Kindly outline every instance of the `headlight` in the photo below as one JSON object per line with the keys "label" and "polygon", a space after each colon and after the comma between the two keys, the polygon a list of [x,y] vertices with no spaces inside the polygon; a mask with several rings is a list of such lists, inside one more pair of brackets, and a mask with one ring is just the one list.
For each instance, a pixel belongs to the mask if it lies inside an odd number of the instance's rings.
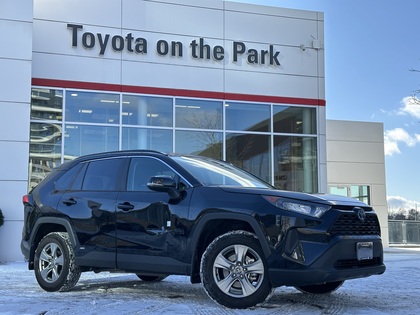
{"label": "headlight", "polygon": [[290,200],[275,196],[261,196],[266,200],[275,206],[281,209],[295,212],[315,217],[319,218],[327,211],[332,207],[329,206],[319,205],[307,203],[302,203],[295,201]]}

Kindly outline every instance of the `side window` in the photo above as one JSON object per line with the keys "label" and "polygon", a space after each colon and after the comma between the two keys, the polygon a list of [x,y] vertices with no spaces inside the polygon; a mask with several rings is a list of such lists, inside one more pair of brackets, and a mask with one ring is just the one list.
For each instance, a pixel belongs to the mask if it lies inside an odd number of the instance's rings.
{"label": "side window", "polygon": [[87,167],[89,163],[82,163],[82,168],[73,182],[71,186],[71,189],[72,191],[81,190],[82,188],[83,181],[86,170]]}
{"label": "side window", "polygon": [[87,168],[85,176],[83,181],[82,190],[106,191],[110,191],[115,190],[118,173],[121,159],[108,159],[95,161],[90,162]]}
{"label": "side window", "polygon": [[55,189],[58,190],[66,190],[70,189],[70,187],[76,175],[78,174],[80,169],[82,165],[78,164],[73,167],[65,172],[56,182],[55,185]]}
{"label": "side window", "polygon": [[168,175],[176,179],[176,173],[164,163],[158,160],[153,158],[142,157],[140,158],[133,158],[130,163],[127,181],[127,191],[150,191],[147,187],[147,183],[152,176],[161,175]]}

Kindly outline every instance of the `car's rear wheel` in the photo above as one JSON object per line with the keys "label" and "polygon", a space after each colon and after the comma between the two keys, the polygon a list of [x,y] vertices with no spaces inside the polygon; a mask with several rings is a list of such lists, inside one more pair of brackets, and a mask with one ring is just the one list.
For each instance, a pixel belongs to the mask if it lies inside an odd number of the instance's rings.
{"label": "car's rear wheel", "polygon": [[202,257],[200,272],[201,278],[205,289],[208,295],[214,300],[220,304],[230,308],[235,308],[242,309],[251,307],[264,302],[273,290],[268,277],[267,267],[267,263],[257,239],[254,234],[243,231],[233,231],[217,237],[207,248]]}
{"label": "car's rear wheel", "polygon": [[302,286],[296,286],[295,288],[304,293],[317,294],[326,294],[331,293],[337,290],[344,282],[345,281],[338,281],[334,282],[330,282],[323,284],[310,285]]}
{"label": "car's rear wheel", "polygon": [[163,280],[169,276],[167,275],[155,275],[157,276],[151,275],[147,275],[137,274],[138,278],[142,280],[142,281],[149,282],[158,282]]}
{"label": "car's rear wheel", "polygon": [[74,252],[69,239],[68,233],[60,232],[56,232],[46,235],[39,243],[35,252],[34,263],[34,270],[37,281],[41,288],[48,292],[59,291],[69,291],[75,286],[79,279],[81,274],[81,270],[75,263],[75,259]]}

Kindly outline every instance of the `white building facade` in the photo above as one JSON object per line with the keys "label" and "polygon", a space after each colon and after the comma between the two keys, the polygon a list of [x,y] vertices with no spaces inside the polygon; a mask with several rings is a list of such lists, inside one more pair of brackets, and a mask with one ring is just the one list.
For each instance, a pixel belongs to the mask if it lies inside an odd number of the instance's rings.
{"label": "white building facade", "polygon": [[383,242],[384,246],[389,246],[388,227],[388,215],[386,193],[385,158],[384,155],[384,131],[382,123],[327,120],[327,162],[328,188],[329,192],[333,194],[342,195],[358,199],[372,206],[377,212],[381,228]]}
{"label": "white building facade", "polygon": [[98,0],[26,0],[0,2],[0,35],[4,44],[0,49],[0,131],[0,148],[2,153],[0,167],[0,205],[6,221],[0,229],[0,261],[21,261],[20,242],[23,220],[22,196],[47,175],[52,168],[74,157],[96,152],[129,149],[144,149],[204,155],[226,160],[242,167],[282,189],[310,192],[327,192],[326,138],[324,66],[324,22],[322,13],[252,5],[216,0],[109,0],[105,2]]}

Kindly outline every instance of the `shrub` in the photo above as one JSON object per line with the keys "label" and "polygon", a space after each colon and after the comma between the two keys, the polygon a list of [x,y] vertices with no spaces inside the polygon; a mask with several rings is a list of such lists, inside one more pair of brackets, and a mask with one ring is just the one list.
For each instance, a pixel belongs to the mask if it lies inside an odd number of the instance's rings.
{"label": "shrub", "polygon": [[4,216],[1,209],[0,210],[0,226],[2,226],[4,222]]}

